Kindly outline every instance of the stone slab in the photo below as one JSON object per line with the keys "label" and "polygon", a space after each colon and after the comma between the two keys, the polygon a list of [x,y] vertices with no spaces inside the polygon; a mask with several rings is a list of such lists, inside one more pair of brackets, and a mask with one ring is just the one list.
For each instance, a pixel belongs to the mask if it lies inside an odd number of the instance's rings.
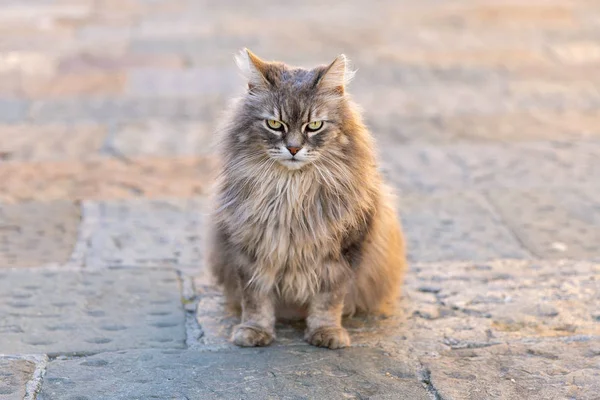
{"label": "stone slab", "polygon": [[164,157],[133,157],[129,158],[114,152],[115,157],[97,156],[82,160],[36,162],[24,163],[0,163],[0,201],[9,202],[19,202],[37,200],[45,201],[67,199],[71,200],[116,199],[147,197],[153,198],[172,197],[179,197],[183,198],[205,194],[211,185],[214,172],[215,158],[210,156]]}
{"label": "stone slab", "polygon": [[537,189],[517,191],[495,190],[488,193],[489,199],[497,208],[503,219],[519,238],[537,257],[544,258],[600,259],[600,214],[598,205],[586,198],[582,193],[575,189]]}
{"label": "stone slab", "polygon": [[555,142],[543,141],[516,143],[459,143],[440,146],[418,144],[410,145],[394,143],[392,136],[379,140],[385,175],[401,190],[409,190],[432,191],[442,189],[459,189],[464,190],[502,188],[571,187],[578,184],[583,185],[596,184],[600,179],[600,165],[597,161],[600,150],[600,141],[592,139],[572,142]]}
{"label": "stone slab", "polygon": [[595,113],[564,112],[560,113],[519,113],[477,114],[442,116],[436,116],[427,118],[411,117],[400,117],[393,114],[377,115],[375,110],[365,110],[368,125],[376,139],[384,141],[389,138],[399,143],[422,143],[445,144],[460,142],[505,142],[542,141],[546,140],[557,141],[570,141],[600,136],[600,117]]}
{"label": "stone slab", "polygon": [[84,264],[89,267],[101,267],[110,265],[153,266],[172,266],[197,273],[203,264],[203,245],[205,213],[207,212],[203,198],[182,200],[157,200],[139,199],[135,200],[94,202],[84,203],[84,217],[82,223],[82,231],[86,233],[81,239],[85,245]]}
{"label": "stone slab", "polygon": [[0,353],[21,354],[45,353],[50,355],[67,354],[88,354],[103,351],[137,348],[183,348],[185,341],[185,322],[176,272],[166,270],[110,269],[112,270],[90,271],[8,270],[0,272]]}
{"label": "stone slab", "polygon": [[[488,347],[524,341],[561,338],[568,339],[600,337],[600,295],[598,277],[600,265],[588,262],[524,260],[505,260],[481,263],[465,262],[413,263],[402,288],[402,297],[398,303],[396,312],[386,318],[366,317],[347,318],[342,322],[348,330],[354,345],[376,346],[391,352],[403,351],[408,353],[431,354],[445,351]],[[196,318],[203,332],[200,342],[210,348],[230,347],[229,338],[232,327],[239,322],[239,317],[228,312],[221,292],[206,274],[200,274],[194,281],[198,302]],[[277,326],[276,345],[288,346],[303,343],[304,323],[289,323],[281,321]]]}
{"label": "stone slab", "polygon": [[468,192],[441,192],[441,193],[422,195],[417,194],[401,196],[399,200],[399,208],[406,238],[409,260],[422,262],[441,261],[478,261],[502,258],[530,258],[531,254],[521,245],[511,230],[506,227],[501,219],[482,195]]}
{"label": "stone slab", "polygon": [[106,144],[106,148],[129,157],[134,156],[182,156],[214,154],[215,132],[214,127],[209,123],[197,121],[190,122],[178,121],[167,122],[158,120],[150,120],[120,125],[111,136]]}
{"label": "stone slab", "polygon": [[446,352],[439,357],[425,357],[420,360],[430,372],[430,381],[440,398],[451,400],[478,399],[529,399],[533,400],[560,399],[595,399],[600,391],[600,338],[581,341],[548,341],[506,345]]}
{"label": "stone slab", "polygon": [[8,125],[0,126],[0,160],[11,161],[39,161],[83,159],[97,152],[101,149],[106,133],[106,129],[100,125],[80,124],[68,126],[60,125]]}
{"label": "stone slab", "polygon": [[51,202],[34,202],[14,204],[0,204],[0,268],[31,267],[46,265],[60,265],[66,263],[69,259],[77,241],[80,218],[80,205],[67,201],[53,201]]}
{"label": "stone slab", "polygon": [[90,73],[68,74],[58,74],[50,77],[36,78],[29,78],[23,81],[23,91],[28,98],[35,99],[62,98],[92,96],[115,96],[123,93],[126,82],[126,78],[125,74],[100,72],[88,72]]}
{"label": "stone slab", "polygon": [[336,399],[340,398],[357,399],[367,398],[382,399],[430,399],[429,395],[417,377],[417,372],[410,362],[393,358],[379,350],[366,348],[353,348],[336,351],[323,350],[305,346],[288,348],[244,349],[217,352],[173,351],[132,351],[117,353],[105,353],[83,359],[55,360],[50,363],[38,399],[43,400],[70,398],[87,399],[144,399],[148,398],[197,399]]}
{"label": "stone slab", "polygon": [[14,123],[22,121],[26,119],[29,105],[28,103],[22,100],[10,99],[0,99],[0,123]]}
{"label": "stone slab", "polygon": [[36,366],[34,362],[27,360],[15,358],[1,357],[0,355],[0,400],[22,400],[26,394],[27,384],[33,377]]}
{"label": "stone slab", "polygon": [[[417,302],[406,304],[417,308],[412,312],[417,329],[435,333],[421,332],[426,336],[436,336],[435,342],[451,349],[479,348],[529,339],[565,337],[600,337],[600,322],[597,311],[600,307],[599,274],[600,264],[591,262],[525,260],[515,261],[505,260],[482,263],[442,263],[413,265],[414,276],[409,278],[408,289],[418,291],[417,295],[424,292],[433,297],[430,302],[423,302],[420,295]],[[422,313],[418,307],[427,307]]]}
{"label": "stone slab", "polygon": [[127,94],[137,96],[190,97],[199,96],[222,95],[228,97],[240,93],[244,90],[244,82],[232,60],[231,67],[209,67],[180,70],[138,69],[129,72],[126,90]]}
{"label": "stone slab", "polygon": [[29,118],[33,121],[39,123],[57,122],[61,123],[78,122],[92,122],[101,123],[135,121],[157,118],[170,120],[209,119],[215,120],[222,111],[226,103],[226,99],[218,96],[209,96],[201,98],[142,98],[120,97],[107,98],[101,97],[96,98],[90,97],[79,99],[63,99],[34,101],[30,107]]}

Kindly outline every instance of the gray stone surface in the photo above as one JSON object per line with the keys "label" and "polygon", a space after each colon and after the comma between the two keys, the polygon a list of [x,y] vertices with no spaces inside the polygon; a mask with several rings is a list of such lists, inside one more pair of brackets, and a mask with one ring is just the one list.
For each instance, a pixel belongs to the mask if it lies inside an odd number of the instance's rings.
{"label": "gray stone surface", "polygon": [[20,400],[24,398],[26,391],[27,382],[32,378],[36,367],[34,362],[27,360],[15,358],[8,358],[0,356],[0,400]]}
{"label": "gray stone surface", "polygon": [[503,143],[548,140],[564,142],[596,137],[600,134],[600,118],[593,112],[586,113],[574,112],[545,112],[531,113],[523,112],[487,114],[475,114],[423,117],[403,117],[390,113],[383,115],[377,115],[377,110],[365,110],[369,127],[375,136],[384,140],[388,137],[392,137],[396,143],[417,143],[448,144],[458,142],[474,142]]}
{"label": "gray stone surface", "polygon": [[45,265],[59,265],[68,261],[77,240],[80,217],[80,206],[72,202],[64,201],[55,201],[44,203],[0,204],[0,268],[27,267]]}
{"label": "gray stone surface", "polygon": [[[598,279],[600,264],[572,261],[507,260],[481,263],[465,262],[415,263],[402,290],[403,295],[396,313],[385,319],[359,317],[346,319],[343,323],[348,329],[355,345],[381,346],[390,352],[399,350],[427,354],[452,349],[480,348],[521,341],[560,337],[600,337],[600,321],[597,311],[600,307],[600,294]],[[203,331],[202,343],[210,346],[227,347],[231,328],[239,321],[237,317],[228,313],[222,295],[204,275],[194,281],[198,296],[197,320]],[[302,343],[303,324],[282,324],[277,327],[277,345],[290,345]]]}
{"label": "gray stone surface", "polygon": [[380,141],[380,148],[384,163],[384,170],[388,178],[401,190],[414,190],[429,191],[443,189],[467,190],[493,188],[572,187],[577,184],[581,185],[596,184],[600,179],[600,165],[597,161],[597,154],[600,149],[600,142],[595,140],[581,141],[573,143],[559,142],[529,142],[505,144],[461,143],[439,146],[417,144],[411,145],[394,144],[393,136]]}
{"label": "gray stone surface", "polygon": [[495,204],[503,219],[512,230],[516,232],[521,241],[539,258],[558,258],[591,259],[600,257],[600,214],[596,205],[576,190],[570,189],[539,189],[535,190],[514,191],[496,190],[488,193],[489,200]]}
{"label": "gray stone surface", "polygon": [[530,254],[519,242],[482,195],[466,192],[442,192],[433,194],[418,194],[401,196],[399,200],[401,217],[407,241],[407,247],[410,260],[426,262],[447,260],[462,261],[470,260],[477,261],[501,258],[530,258]]}
{"label": "gray stone surface", "polygon": [[204,119],[215,120],[222,110],[227,101],[223,98],[212,96],[213,97],[189,98],[95,98],[37,101],[32,104],[30,112],[30,119],[37,123],[69,123],[83,121],[89,121],[102,123],[144,120],[154,118],[159,118],[167,120],[177,120]]}
{"label": "gray stone surface", "polygon": [[[190,122],[176,121],[170,122],[146,120],[135,123],[123,124],[109,138],[105,146],[108,149],[126,156],[182,156],[214,154],[214,127],[210,124],[198,121]],[[177,136],[177,140],[172,139]]]}
{"label": "gray stone surface", "polygon": [[85,265],[92,267],[101,267],[111,265],[156,266],[174,266],[192,272],[197,273],[201,267],[203,254],[204,219],[206,211],[203,199],[171,200],[158,200],[141,199],[137,200],[125,201],[84,202],[84,216],[82,224],[84,250],[82,250]]}
{"label": "gray stone surface", "polygon": [[180,348],[184,346],[185,337],[184,316],[176,272],[167,270],[145,270],[141,274],[139,269],[114,269],[98,271],[22,270],[0,271],[0,354],[5,353],[87,354],[101,351],[151,347],[162,348]]}
{"label": "gray stone surface", "polygon": [[440,398],[449,400],[502,399],[574,399],[589,400],[596,399],[600,390],[600,338],[577,341],[562,340],[501,345],[486,348],[445,351],[440,357],[426,357],[421,360],[430,371],[430,379]]}
{"label": "gray stone surface", "polygon": [[239,349],[219,352],[169,351],[134,351],[115,353],[106,353],[82,359],[52,361],[49,365],[43,388],[37,399],[44,400],[71,398],[86,399],[144,399],[153,398],[168,399],[328,399],[430,399],[429,395],[419,380],[416,368],[405,360],[394,358],[377,349],[359,348],[331,351],[302,346],[285,348],[253,349]]}
{"label": "gray stone surface", "polygon": [[190,69],[182,71],[175,70],[145,69],[134,70],[129,74],[128,85],[126,89],[128,94],[134,96],[190,97],[219,95],[228,97],[243,92],[244,82],[235,66],[232,62],[229,67],[220,66]]}
{"label": "gray stone surface", "polygon": [[27,102],[20,100],[4,99],[0,99],[0,123],[14,123],[18,121],[21,121],[26,118],[29,105]]}
{"label": "gray stone surface", "polygon": [[406,305],[420,328],[430,330],[429,336],[436,336],[435,342],[453,349],[486,347],[501,343],[544,338],[586,336],[592,338],[600,336],[600,322],[595,317],[600,306],[600,294],[598,278],[600,264],[568,261],[506,261],[480,263],[443,263],[414,265],[414,275],[407,284],[407,294],[411,300]]}

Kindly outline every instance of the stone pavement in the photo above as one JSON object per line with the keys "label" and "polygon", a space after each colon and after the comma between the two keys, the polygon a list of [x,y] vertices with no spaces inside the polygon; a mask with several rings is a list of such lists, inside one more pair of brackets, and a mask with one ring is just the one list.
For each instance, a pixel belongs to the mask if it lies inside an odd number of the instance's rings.
{"label": "stone pavement", "polygon": [[[0,0],[0,399],[338,399],[600,399],[600,9],[596,0],[406,0],[306,2],[171,0]],[[351,319],[345,322],[354,340],[353,348],[328,352],[302,343],[302,324],[280,324],[277,343],[265,349],[236,349],[226,339],[237,318],[224,312],[222,296],[203,272],[205,203],[215,165],[211,136],[228,99],[244,89],[231,56],[244,45],[263,57],[309,66],[327,62],[343,51],[359,69],[350,91],[362,107],[379,145],[384,173],[399,191],[399,206],[409,245],[411,267],[397,314],[386,319]]]}

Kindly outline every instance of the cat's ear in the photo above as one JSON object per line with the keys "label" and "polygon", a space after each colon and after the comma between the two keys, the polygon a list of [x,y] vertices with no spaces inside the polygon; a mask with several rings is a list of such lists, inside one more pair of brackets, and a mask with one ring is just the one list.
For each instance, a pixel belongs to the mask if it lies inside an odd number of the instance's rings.
{"label": "cat's ear", "polygon": [[247,80],[249,90],[264,88],[268,88],[270,84],[266,77],[269,65],[269,63],[262,60],[245,47],[235,58],[236,63],[242,72],[242,73]]}
{"label": "cat's ear", "polygon": [[351,80],[356,72],[351,70],[349,61],[344,54],[340,55],[322,71],[316,83],[321,89],[335,92],[344,93],[345,87]]}

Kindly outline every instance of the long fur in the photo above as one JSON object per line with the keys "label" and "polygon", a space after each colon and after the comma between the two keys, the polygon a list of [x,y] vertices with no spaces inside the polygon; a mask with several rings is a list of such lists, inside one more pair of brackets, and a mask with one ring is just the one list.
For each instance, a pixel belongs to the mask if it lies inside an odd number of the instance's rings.
{"label": "long fur", "polygon": [[[344,313],[367,312],[383,312],[395,302],[405,268],[404,243],[394,206],[395,201],[390,189],[384,184],[378,171],[371,137],[344,88],[349,73],[340,72],[339,62],[346,63],[345,58],[338,58],[332,64],[310,70],[297,69],[278,63],[252,63],[253,54],[248,57],[237,58],[250,82],[248,93],[232,106],[220,139],[221,172],[218,179],[212,225],[210,264],[213,272],[232,305],[239,307],[242,285],[251,285],[252,289],[274,297],[278,315],[287,317],[285,310],[294,309],[303,314],[311,300],[317,293],[334,290],[349,281],[344,303]],[[274,112],[282,114],[290,124],[288,135],[310,117],[310,113],[327,116],[327,129],[311,138],[304,137],[308,163],[300,169],[289,169],[276,158],[283,139],[265,129],[263,120]],[[333,69],[334,76],[327,76],[328,69]]]}

